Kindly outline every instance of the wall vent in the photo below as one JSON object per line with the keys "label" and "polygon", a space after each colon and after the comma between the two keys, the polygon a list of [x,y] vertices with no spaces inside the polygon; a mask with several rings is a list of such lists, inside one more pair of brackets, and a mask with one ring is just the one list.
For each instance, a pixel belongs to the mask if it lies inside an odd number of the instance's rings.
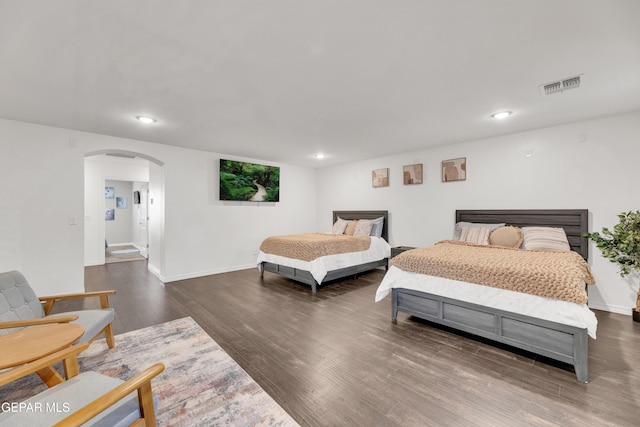
{"label": "wall vent", "polygon": [[580,87],[582,74],[577,76],[571,77],[558,81],[552,82],[545,84],[539,86],[542,95],[549,95],[554,93],[563,92],[563,91]]}

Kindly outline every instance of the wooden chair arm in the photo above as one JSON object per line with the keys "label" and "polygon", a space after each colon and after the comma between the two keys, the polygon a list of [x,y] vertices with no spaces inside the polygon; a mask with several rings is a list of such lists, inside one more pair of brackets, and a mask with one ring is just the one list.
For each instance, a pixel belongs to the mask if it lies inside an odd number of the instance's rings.
{"label": "wooden chair arm", "polygon": [[89,343],[82,343],[64,349],[34,361],[6,371],[0,374],[0,386],[7,384],[18,379],[47,367],[72,356],[76,356],[89,347]]}
{"label": "wooden chair arm", "polygon": [[116,294],[116,290],[107,290],[105,291],[97,291],[80,293],[70,294],[63,294],[47,296],[39,296],[40,301],[44,302],[48,300],[61,300],[78,298],[82,298],[106,295],[112,295]]}
{"label": "wooden chair arm", "polygon": [[131,393],[138,390],[138,399],[141,406],[140,410],[142,416],[146,422],[144,425],[155,425],[155,413],[153,405],[153,400],[151,384],[151,380],[165,370],[163,363],[156,363],[110,391],[85,406],[54,425],[54,427],[80,426],[103,411],[107,409],[120,400],[126,397]]}
{"label": "wooden chair arm", "polygon": [[52,317],[38,318],[19,320],[0,322],[0,329],[16,328],[21,327],[33,326],[56,323],[68,323],[76,320],[80,317],[77,315],[66,315],[64,316],[56,316]]}
{"label": "wooden chair arm", "polygon": [[83,298],[96,297],[100,297],[101,308],[109,308],[108,296],[117,294],[115,290],[107,290],[105,291],[97,291],[81,293],[69,294],[64,294],[48,296],[38,296],[39,300],[44,304],[43,310],[44,308],[45,315],[49,315],[53,306],[56,301]]}

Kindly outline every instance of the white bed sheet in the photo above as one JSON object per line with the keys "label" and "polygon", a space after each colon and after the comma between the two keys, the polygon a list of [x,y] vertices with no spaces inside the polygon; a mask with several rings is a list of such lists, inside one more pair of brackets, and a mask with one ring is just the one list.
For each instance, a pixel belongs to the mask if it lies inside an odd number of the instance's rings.
{"label": "white bed sheet", "polygon": [[258,269],[261,269],[261,263],[264,261],[298,269],[309,271],[317,282],[321,284],[328,271],[332,271],[338,269],[380,260],[386,258],[390,257],[391,248],[387,241],[382,238],[371,236],[371,244],[368,250],[364,251],[346,253],[321,257],[311,261],[306,261],[269,254],[259,251],[257,261]]}
{"label": "white bed sheet", "polygon": [[402,288],[424,292],[520,314],[586,329],[592,338],[596,339],[597,318],[587,305],[558,300],[465,282],[405,271],[395,266],[391,266],[379,286],[374,301],[379,302],[390,293],[392,288]]}

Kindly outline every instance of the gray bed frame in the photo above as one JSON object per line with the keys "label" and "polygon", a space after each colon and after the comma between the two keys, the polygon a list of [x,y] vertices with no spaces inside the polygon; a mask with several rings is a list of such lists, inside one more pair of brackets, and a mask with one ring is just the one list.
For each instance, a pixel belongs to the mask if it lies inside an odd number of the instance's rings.
{"label": "gray bed frame", "polygon": [[[395,287],[392,291],[392,319],[396,321],[398,312],[404,312],[422,319],[444,325],[448,327],[518,348],[562,362],[573,365],[578,380],[584,383],[588,382],[588,330],[541,319],[500,310],[431,294]],[[571,248],[587,259],[588,255],[588,239],[583,237],[583,233],[588,231],[588,210],[456,210],[456,222],[499,223],[521,227],[528,226],[538,226],[561,227],[565,229]]]}
{"label": "gray bed frame", "polygon": [[[309,271],[290,267],[268,262],[262,262],[261,273],[263,275],[265,271],[277,274],[292,280],[309,285],[312,287],[312,293],[316,293],[317,287],[331,281],[351,276],[356,276],[361,273],[366,272],[379,267],[388,267],[388,257],[384,259],[331,271],[330,270],[320,284],[316,281]],[[347,220],[370,219],[374,219],[384,217],[382,236],[388,242],[388,211],[333,211],[332,225],[340,217]]]}

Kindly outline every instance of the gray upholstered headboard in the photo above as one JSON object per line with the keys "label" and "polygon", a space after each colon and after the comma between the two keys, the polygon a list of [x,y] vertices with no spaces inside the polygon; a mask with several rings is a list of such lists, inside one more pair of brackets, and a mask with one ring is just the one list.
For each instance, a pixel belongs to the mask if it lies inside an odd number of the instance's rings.
{"label": "gray upholstered headboard", "polygon": [[456,210],[456,223],[462,221],[468,222],[489,223],[503,223],[519,227],[533,226],[560,227],[565,230],[571,249],[577,252],[586,260],[588,259],[588,239],[582,235],[588,231],[588,209],[561,209],[557,210],[541,209],[537,210]]}
{"label": "gray upholstered headboard", "polygon": [[383,229],[381,237],[385,239],[388,243],[388,211],[333,211],[333,215],[332,224],[336,222],[337,218],[340,217],[347,220],[370,219],[374,219],[384,217]]}

